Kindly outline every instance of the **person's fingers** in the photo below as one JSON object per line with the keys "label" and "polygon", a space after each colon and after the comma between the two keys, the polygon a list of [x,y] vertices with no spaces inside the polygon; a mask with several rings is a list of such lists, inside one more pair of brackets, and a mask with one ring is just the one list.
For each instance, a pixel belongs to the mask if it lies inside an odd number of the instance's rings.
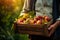
{"label": "person's fingers", "polygon": [[49,30],[53,29],[54,25],[49,25],[51,26],[47,29]]}
{"label": "person's fingers", "polygon": [[56,28],[55,26],[57,25],[52,25],[47,29],[50,30],[49,35],[49,37],[53,34]]}

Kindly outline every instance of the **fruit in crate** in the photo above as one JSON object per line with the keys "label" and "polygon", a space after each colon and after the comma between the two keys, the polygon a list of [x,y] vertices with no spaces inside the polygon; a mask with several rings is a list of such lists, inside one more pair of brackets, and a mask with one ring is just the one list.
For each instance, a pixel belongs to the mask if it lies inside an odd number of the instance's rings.
{"label": "fruit in crate", "polygon": [[37,20],[39,20],[44,18],[41,16],[37,16],[33,18]]}
{"label": "fruit in crate", "polygon": [[19,24],[23,24],[24,20],[21,18],[19,19],[17,19],[17,23]]}
{"label": "fruit in crate", "polygon": [[48,22],[50,22],[52,18],[51,18],[48,16],[35,16],[34,19],[35,23],[33,24],[38,24],[42,25],[43,24],[48,24]]}
{"label": "fruit in crate", "polygon": [[42,24],[42,20],[38,20],[36,23],[36,24],[40,24],[41,25]]}
{"label": "fruit in crate", "polygon": [[24,20],[24,24],[29,24],[29,22],[30,18],[26,18],[28,19]]}
{"label": "fruit in crate", "polygon": [[17,23],[20,24],[28,24],[30,22],[28,22],[30,18],[28,17],[30,17],[28,13],[27,15],[26,12],[22,17],[18,18]]}
{"label": "fruit in crate", "polygon": [[41,25],[44,24],[48,24],[49,21],[50,23],[51,19],[49,16],[36,16],[33,18],[31,18],[29,14],[24,14],[24,15],[16,21],[20,24],[34,24],[39,25],[37,24]]}
{"label": "fruit in crate", "polygon": [[45,15],[45,20],[49,22],[51,19],[50,17],[46,16]]}
{"label": "fruit in crate", "polygon": [[26,19],[30,17],[30,15],[26,13],[25,13],[22,18]]}
{"label": "fruit in crate", "polygon": [[31,19],[29,20],[29,24],[35,24],[37,22],[35,20]]}

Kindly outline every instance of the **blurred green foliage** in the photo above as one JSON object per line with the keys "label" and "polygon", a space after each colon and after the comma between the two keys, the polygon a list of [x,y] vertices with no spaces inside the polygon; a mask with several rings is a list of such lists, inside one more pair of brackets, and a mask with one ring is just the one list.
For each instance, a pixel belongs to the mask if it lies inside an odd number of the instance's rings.
{"label": "blurred green foliage", "polygon": [[23,2],[25,0],[0,0],[0,40],[28,40],[28,35],[26,34],[22,35],[24,34],[15,34],[15,33],[13,29],[13,24],[15,20],[20,14],[21,8],[22,10]]}

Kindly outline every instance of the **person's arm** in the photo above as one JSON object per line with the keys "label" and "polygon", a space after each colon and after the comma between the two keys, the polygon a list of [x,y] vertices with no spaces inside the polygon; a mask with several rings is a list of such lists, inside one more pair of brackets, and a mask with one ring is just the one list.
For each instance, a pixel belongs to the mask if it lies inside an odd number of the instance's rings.
{"label": "person's arm", "polygon": [[60,24],[60,20],[57,20],[54,24],[50,25],[51,26],[47,29],[49,30],[53,29],[55,26],[55,28],[59,26]]}
{"label": "person's arm", "polygon": [[[54,17],[53,17],[55,22],[54,22],[54,24],[52,24],[52,26],[51,26],[48,28],[50,30],[52,29],[52,27],[56,26],[55,27],[58,27],[60,25],[60,3],[59,3],[59,0],[53,0],[54,3],[53,4],[54,6],[53,6],[53,15]],[[53,25],[55,25],[53,26]]]}

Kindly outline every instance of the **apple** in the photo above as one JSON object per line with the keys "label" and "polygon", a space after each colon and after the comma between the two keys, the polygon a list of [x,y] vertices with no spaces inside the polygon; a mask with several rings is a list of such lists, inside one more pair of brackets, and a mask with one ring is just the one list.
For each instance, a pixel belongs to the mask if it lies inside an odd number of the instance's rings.
{"label": "apple", "polygon": [[21,24],[25,24],[22,22],[18,23]]}
{"label": "apple", "polygon": [[38,21],[34,20],[34,24]]}
{"label": "apple", "polygon": [[30,25],[31,24],[34,24],[34,20],[29,20]]}
{"label": "apple", "polygon": [[18,19],[17,22],[18,24],[22,24],[24,20],[22,19]]}
{"label": "apple", "polygon": [[35,21],[38,21],[36,20],[38,19],[34,18]]}
{"label": "apple", "polygon": [[43,18],[42,16],[37,16],[33,19],[35,20],[39,20]]}
{"label": "apple", "polygon": [[25,20],[21,18],[17,20],[21,21],[19,22],[23,22]]}
{"label": "apple", "polygon": [[50,17],[46,16],[45,17],[45,21],[49,21],[48,22],[52,19]]}
{"label": "apple", "polygon": [[34,21],[35,19],[37,22],[38,18],[39,17],[34,17]]}
{"label": "apple", "polygon": [[42,19],[42,16],[36,16],[41,19]]}
{"label": "apple", "polygon": [[42,24],[42,20],[39,20],[35,23],[38,24]]}

